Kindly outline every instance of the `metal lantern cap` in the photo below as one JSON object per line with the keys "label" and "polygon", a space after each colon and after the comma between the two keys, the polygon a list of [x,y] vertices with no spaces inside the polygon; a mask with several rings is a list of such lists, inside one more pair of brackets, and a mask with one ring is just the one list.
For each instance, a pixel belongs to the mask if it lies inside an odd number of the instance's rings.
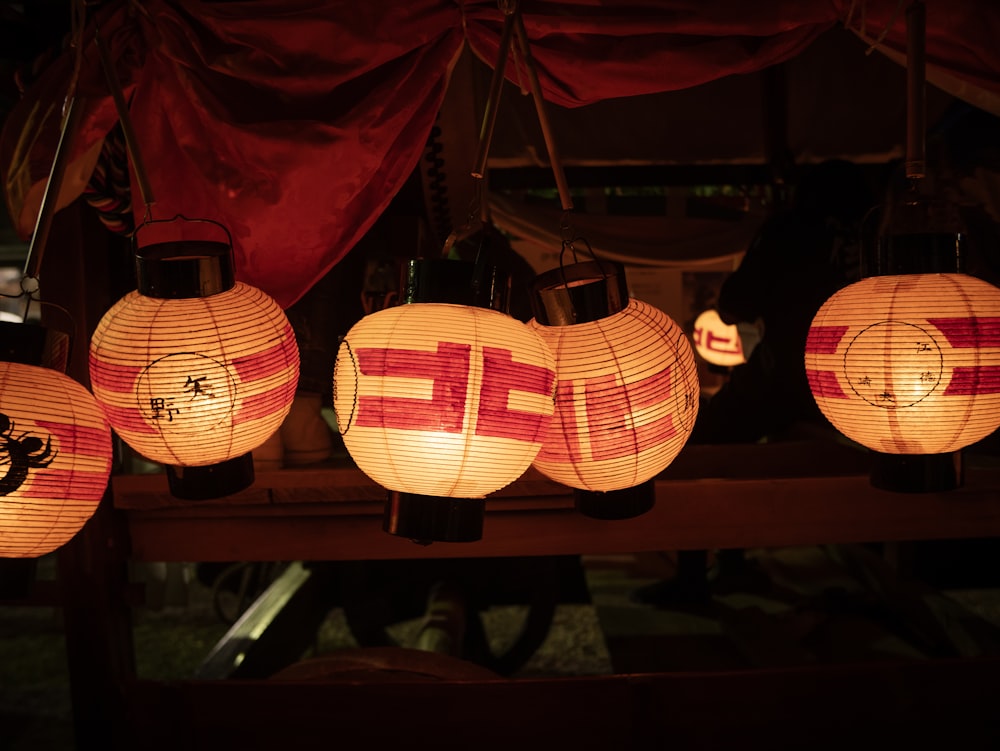
{"label": "metal lantern cap", "polygon": [[46,367],[64,373],[67,368],[70,339],[67,333],[41,325],[26,322],[22,323],[7,321],[0,321],[0,361]]}
{"label": "metal lantern cap", "polygon": [[965,242],[961,221],[956,208],[951,202],[919,198],[895,203],[888,207],[888,217],[878,239],[876,265],[871,275],[885,275],[935,273],[961,273]]}
{"label": "metal lantern cap", "polygon": [[510,283],[508,274],[502,274],[495,265],[460,260],[419,258],[409,260],[402,266],[401,299],[402,304],[419,303],[440,303],[460,305],[497,310],[503,312],[508,311]]}
{"label": "metal lantern cap", "polygon": [[222,242],[201,240],[193,241],[186,240],[152,244],[136,250],[137,289],[140,294],[159,299],[177,299],[206,297],[230,290],[235,286],[235,279],[231,246]]}
{"label": "metal lantern cap", "polygon": [[624,310],[630,302],[624,265],[616,262],[600,261],[588,261],[558,267],[537,276],[533,285],[531,300],[534,317],[539,324],[550,326],[563,326],[596,321]]}

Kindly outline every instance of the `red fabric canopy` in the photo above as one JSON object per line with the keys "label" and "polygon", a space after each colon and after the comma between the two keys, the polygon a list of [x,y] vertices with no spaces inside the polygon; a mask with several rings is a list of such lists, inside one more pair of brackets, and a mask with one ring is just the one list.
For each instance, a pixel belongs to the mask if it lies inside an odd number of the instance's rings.
{"label": "red fabric canopy", "polygon": [[[338,0],[253,0],[213,3],[151,1],[100,8],[101,37],[109,45],[131,104],[132,117],[154,197],[153,219],[168,219],[176,215],[217,220],[232,232],[238,278],[266,291],[287,308],[342,257],[374,223],[414,169],[440,107],[454,62],[466,41],[485,62],[494,64],[503,17],[496,3],[485,0],[430,0],[350,2]],[[825,30],[849,17],[851,27],[874,39],[892,19],[896,21],[880,43],[889,53],[905,50],[905,25],[896,0],[777,0],[763,4],[736,0],[641,0],[612,4],[583,0],[521,3],[545,99],[564,106],[689,87],[726,75],[751,72],[793,57]],[[9,210],[21,235],[29,238],[58,138],[58,106],[66,95],[76,62],[72,50],[47,70],[9,117],[0,140],[0,163]],[[928,14],[927,68],[993,100],[1000,100],[1000,55],[992,41],[1000,37],[998,14],[975,0],[954,0]],[[83,36],[75,94],[84,111],[82,130],[72,152],[79,172],[117,119],[92,41],[93,27]],[[80,193],[80,181],[69,180],[61,197],[62,206]],[[136,189],[132,200],[139,223],[145,207]],[[524,74],[514,60],[506,70],[514,82]]]}

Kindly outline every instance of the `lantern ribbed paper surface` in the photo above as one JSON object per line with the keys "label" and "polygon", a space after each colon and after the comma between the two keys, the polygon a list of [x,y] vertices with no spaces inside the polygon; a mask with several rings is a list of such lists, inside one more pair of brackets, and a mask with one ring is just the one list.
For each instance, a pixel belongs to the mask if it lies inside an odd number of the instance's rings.
{"label": "lantern ribbed paper surface", "polygon": [[299,363],[296,339],[286,316],[272,298],[256,288],[238,282],[229,290],[204,297],[160,299],[133,292],[120,299],[102,318],[91,340],[90,367],[92,387],[112,426],[131,447],[150,460],[179,466],[205,466],[237,457],[258,447],[278,428],[289,411],[298,381]]}
{"label": "lantern ribbed paper surface", "polygon": [[570,325],[543,325],[534,320],[529,324],[547,343],[556,359],[558,378],[555,415],[542,448],[534,462],[534,467],[550,478],[568,486],[589,491],[610,491],[633,487],[654,477],[673,461],[690,436],[697,414],[699,387],[693,352],[683,332],[666,313],[633,298],[623,310],[602,319]]}
{"label": "lantern ribbed paper surface", "polygon": [[71,539],[94,513],[106,487],[111,465],[111,432],[103,413],[92,395],[79,383],[57,371],[32,365],[0,362],[0,523],[0,557],[36,557],[49,553]]}
{"label": "lantern ribbed paper surface", "polygon": [[709,309],[702,312],[696,319],[692,338],[697,352],[706,362],[724,367],[740,365],[746,361],[741,337],[737,326],[724,323],[715,309]]}
{"label": "lantern ribbed paper surface", "polygon": [[383,310],[363,318],[349,331],[338,352],[334,376],[334,407],[345,445],[358,467],[376,482],[391,491],[452,498],[480,498],[513,482],[531,465],[553,413],[554,361],[542,339],[525,325],[503,313],[489,309],[442,303],[411,303]]}
{"label": "lantern ribbed paper surface", "polygon": [[990,435],[1000,424],[1000,290],[982,280],[962,274],[911,274],[873,277],[855,283],[834,294],[818,311],[809,330],[805,359],[810,386],[819,407],[834,426],[847,437],[875,451],[893,454],[934,454],[955,451]]}

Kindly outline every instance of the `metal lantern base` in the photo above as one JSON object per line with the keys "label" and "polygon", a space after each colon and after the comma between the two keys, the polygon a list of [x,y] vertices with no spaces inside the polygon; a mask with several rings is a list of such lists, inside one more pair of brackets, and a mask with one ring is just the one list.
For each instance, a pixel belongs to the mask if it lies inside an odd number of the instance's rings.
{"label": "metal lantern base", "polygon": [[922,455],[894,454],[872,452],[873,460],[870,476],[871,485],[877,488],[896,492],[915,493],[950,491],[962,486],[964,478],[962,455],[961,450],[949,453]]}
{"label": "metal lantern base", "polygon": [[67,366],[71,341],[67,333],[44,326],[27,322],[0,321],[0,361],[46,367],[65,374]]}
{"label": "metal lantern base", "polygon": [[474,499],[442,497],[398,492],[390,492],[383,519],[383,530],[391,534],[407,538],[421,544],[437,541],[450,542],[472,542],[481,540],[485,513],[485,498]]}
{"label": "metal lantern base", "polygon": [[574,493],[576,510],[587,517],[604,520],[619,520],[637,517],[651,510],[655,504],[655,485],[653,480],[649,480],[639,485],[625,489],[603,492],[581,490],[577,489]]}
{"label": "metal lantern base", "polygon": [[251,486],[255,479],[252,456],[249,452],[241,456],[215,464],[200,466],[177,466],[169,465],[165,467],[170,492],[175,497],[186,500],[206,500],[218,498],[238,492]]}

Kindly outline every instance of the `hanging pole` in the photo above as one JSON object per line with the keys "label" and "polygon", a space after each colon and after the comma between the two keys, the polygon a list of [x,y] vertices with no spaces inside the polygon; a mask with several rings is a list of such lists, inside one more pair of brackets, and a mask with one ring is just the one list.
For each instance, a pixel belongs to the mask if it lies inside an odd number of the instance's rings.
{"label": "hanging pole", "polygon": [[80,122],[80,106],[73,97],[67,100],[59,139],[29,245],[22,276],[28,279],[37,279],[40,271],[42,259],[56,211],[56,205],[69,162],[69,156]]}
{"label": "hanging pole", "polygon": [[505,14],[504,22],[496,64],[494,68],[489,92],[484,111],[483,119],[480,131],[478,150],[471,175],[479,180],[484,177],[488,155],[494,132],[504,80],[505,72],[514,24],[514,18],[516,11],[516,1],[501,6]]}
{"label": "hanging pole", "polygon": [[905,166],[907,178],[915,180],[925,177],[926,172],[925,161],[925,26],[926,12],[923,0],[914,0],[907,9],[907,56],[906,60],[907,78],[907,150]]}
{"label": "hanging pole", "polygon": [[121,85],[107,51],[102,42],[98,30],[95,34],[95,45],[98,50],[103,70],[114,101],[115,106],[122,128],[127,152],[131,161],[137,180],[143,203],[147,211],[155,201],[138,145],[128,108]]}
{"label": "hanging pole", "polygon": [[541,129],[563,210],[568,212],[573,210],[573,204],[572,200],[546,110],[541,88],[530,49],[529,42],[522,18],[518,8],[514,13],[515,27],[520,49],[528,75],[529,83]]}

